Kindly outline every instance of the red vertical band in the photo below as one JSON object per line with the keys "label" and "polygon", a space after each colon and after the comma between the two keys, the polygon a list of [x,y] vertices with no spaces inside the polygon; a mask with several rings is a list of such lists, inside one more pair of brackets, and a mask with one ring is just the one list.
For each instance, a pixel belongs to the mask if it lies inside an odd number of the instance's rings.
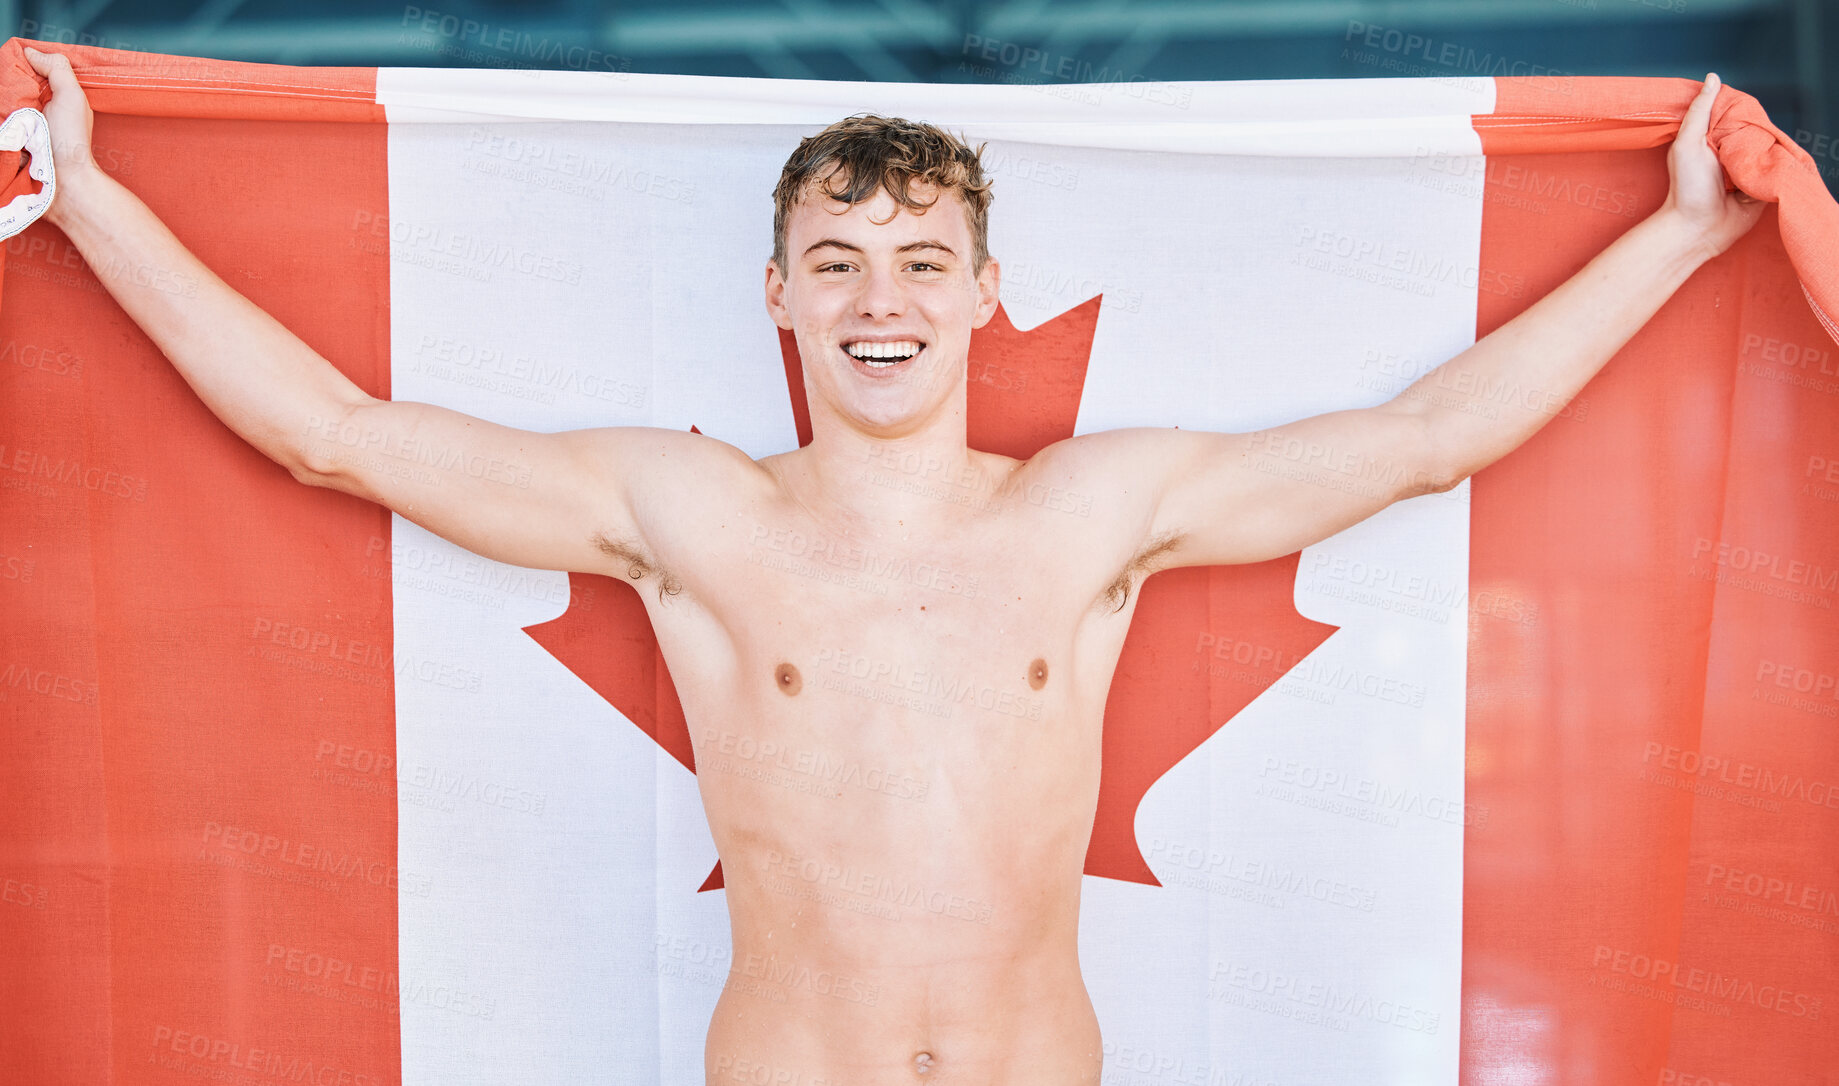
{"label": "red vertical band", "polygon": [[[6,747],[0,771],[0,1046],[9,1075],[34,1083],[187,1083],[222,1080],[390,1083],[401,1078],[396,1007],[397,893],[420,885],[397,868],[394,771],[394,707],[387,511],[352,498],[302,486],[223,427],[118,306],[61,233],[43,222],[8,242],[0,347],[0,703]],[[100,113],[95,130],[99,160],[222,277],[377,396],[389,395],[387,136],[382,124],[173,119]]]}
{"label": "red vertical band", "polygon": [[[1839,501],[1800,489],[1839,421],[1839,374],[1810,385],[1834,349],[1797,287],[1774,209],[1735,249],[1702,268],[1557,419],[1473,483],[1471,599],[1517,597],[1534,620],[1504,623],[1476,608],[1471,615],[1467,802],[1486,815],[1465,832],[1463,1082],[1515,1082],[1530,1065],[1549,1083],[1813,1082],[1839,1061],[1828,1010],[1839,951],[1832,868],[1839,828],[1838,726],[1822,710],[1769,705],[1779,675],[1812,688],[1839,653]],[[1562,281],[1662,201],[1668,186],[1664,139],[1604,144],[1654,149],[1540,154],[1533,124],[1516,123],[1505,140],[1478,118],[1487,158],[1478,335],[1490,332]],[[1503,79],[1497,116],[1614,118],[1617,108],[1585,84],[1561,102],[1552,80],[1531,89]],[[1577,133],[1554,121],[1552,150],[1574,143]]]}

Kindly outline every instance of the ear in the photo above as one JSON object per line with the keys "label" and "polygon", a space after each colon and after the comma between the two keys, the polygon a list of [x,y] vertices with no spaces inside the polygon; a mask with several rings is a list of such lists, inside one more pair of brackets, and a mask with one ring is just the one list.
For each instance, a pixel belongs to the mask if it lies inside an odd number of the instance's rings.
{"label": "ear", "polygon": [[992,256],[977,277],[976,284],[978,299],[971,326],[974,329],[983,327],[992,317],[998,305],[1001,274],[1000,263]]}
{"label": "ear", "polygon": [[776,263],[769,259],[766,264],[765,295],[765,305],[769,316],[779,328],[789,330],[793,328],[792,320],[785,302],[786,282]]}

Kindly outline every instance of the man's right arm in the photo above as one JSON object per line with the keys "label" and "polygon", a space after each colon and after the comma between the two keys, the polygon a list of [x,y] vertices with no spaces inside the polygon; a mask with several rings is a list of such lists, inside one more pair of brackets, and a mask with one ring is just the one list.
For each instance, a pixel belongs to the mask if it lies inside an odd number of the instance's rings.
{"label": "man's right arm", "polygon": [[[487,557],[535,568],[626,572],[598,539],[642,549],[626,484],[628,468],[679,469],[713,449],[739,453],[707,438],[648,428],[610,428],[548,434],[514,429],[427,404],[381,400],[369,395],[267,313],[228,286],[183,245],[144,203],[95,165],[88,146],[92,113],[65,57],[28,49],[28,59],[53,85],[48,106],[60,188],[46,218],[63,230],[91,266],[135,269],[136,274],[102,277],[109,291],[223,423],[305,483],[340,490],[383,504],[433,532]],[[197,287],[183,297],[166,288],[176,281]]]}

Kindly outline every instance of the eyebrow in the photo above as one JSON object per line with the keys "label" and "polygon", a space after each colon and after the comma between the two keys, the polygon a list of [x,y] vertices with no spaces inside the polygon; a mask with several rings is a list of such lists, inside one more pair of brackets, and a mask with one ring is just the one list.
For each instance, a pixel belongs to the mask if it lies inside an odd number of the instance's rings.
{"label": "eyebrow", "polygon": [[[895,253],[905,253],[928,249],[936,249],[955,257],[957,255],[954,250],[940,242],[933,240],[920,240],[896,248]],[[865,252],[860,247],[836,238],[823,238],[805,249],[806,256],[821,248],[835,248],[857,253]]]}

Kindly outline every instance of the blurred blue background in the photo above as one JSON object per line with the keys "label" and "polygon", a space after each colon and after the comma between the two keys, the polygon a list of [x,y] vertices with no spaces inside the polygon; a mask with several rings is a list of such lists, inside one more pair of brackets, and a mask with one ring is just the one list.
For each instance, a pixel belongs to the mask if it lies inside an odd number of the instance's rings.
{"label": "blurred blue background", "polygon": [[21,36],[115,48],[304,65],[517,67],[910,82],[1073,82],[1555,74],[1701,77],[1709,69],[1761,100],[1774,122],[1816,156],[1831,188],[1839,179],[1839,0],[998,0],[643,0],[639,2],[434,0],[419,4],[350,0],[0,0],[0,10]]}

